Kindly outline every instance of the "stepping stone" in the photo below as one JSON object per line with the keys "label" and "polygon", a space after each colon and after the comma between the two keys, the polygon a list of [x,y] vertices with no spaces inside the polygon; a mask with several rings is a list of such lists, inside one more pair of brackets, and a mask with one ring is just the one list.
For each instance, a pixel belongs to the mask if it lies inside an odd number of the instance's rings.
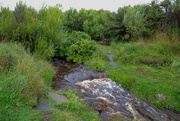
{"label": "stepping stone", "polygon": [[66,97],[66,96],[53,93],[49,92],[48,93],[52,99],[54,99],[56,102],[58,104],[66,102],[70,102],[69,101]]}

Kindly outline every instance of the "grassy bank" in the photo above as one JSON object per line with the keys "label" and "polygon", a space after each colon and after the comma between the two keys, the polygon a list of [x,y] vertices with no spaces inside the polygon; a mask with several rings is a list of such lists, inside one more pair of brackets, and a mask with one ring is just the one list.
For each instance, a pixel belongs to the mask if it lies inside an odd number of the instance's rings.
{"label": "grassy bank", "polygon": [[[146,40],[140,40],[136,42],[122,43],[118,43],[112,42],[111,46],[100,45],[98,42],[98,48],[94,54],[91,60],[87,61],[86,64],[87,66],[95,69],[101,71],[107,70],[110,79],[119,83],[124,87],[132,92],[135,96],[148,102],[153,104],[158,107],[170,109],[180,111],[180,89],[179,91],[180,83],[180,44],[178,36],[170,37],[162,33],[156,35],[152,39]],[[118,65],[115,69],[109,66],[109,60],[106,56],[107,52],[111,52],[115,54],[114,61]],[[166,99],[160,99],[157,94],[162,94],[166,96]]]}
{"label": "grassy bank", "polygon": [[38,101],[39,97],[45,94],[49,88],[50,87],[48,87],[51,82],[52,77],[56,74],[54,69],[49,63],[27,53],[24,48],[21,44],[11,43],[0,43],[0,108],[0,120],[41,120],[41,117],[39,115],[40,112],[31,110],[31,107],[37,104],[37,99]]}
{"label": "grassy bank", "polygon": [[94,111],[90,110],[90,108],[81,100],[81,96],[75,90],[71,90],[69,91],[61,92],[58,94],[65,95],[69,100],[69,102],[67,102],[59,104],[53,103],[54,105],[57,109],[50,110],[49,112],[53,113],[50,117],[51,119],[61,121],[90,121],[88,120],[95,121],[99,121],[99,117],[98,116]]}
{"label": "grassy bank", "polygon": [[[0,121],[10,120],[15,121],[25,121],[23,120],[30,121],[35,120],[39,121],[46,120],[46,119],[63,121],[70,120],[87,120],[91,119],[96,121],[99,120],[98,116],[87,107],[80,99],[80,98],[75,91],[64,92],[60,94],[63,94],[71,101],[57,105],[47,94],[47,91],[51,91],[49,87],[52,79],[55,74],[55,70],[50,63],[41,59],[35,55],[32,56],[31,54],[27,52],[21,44],[13,43],[0,43],[0,108]],[[51,104],[57,108],[48,111],[32,110],[32,106],[37,105],[38,99],[43,97],[47,98],[49,97]]]}

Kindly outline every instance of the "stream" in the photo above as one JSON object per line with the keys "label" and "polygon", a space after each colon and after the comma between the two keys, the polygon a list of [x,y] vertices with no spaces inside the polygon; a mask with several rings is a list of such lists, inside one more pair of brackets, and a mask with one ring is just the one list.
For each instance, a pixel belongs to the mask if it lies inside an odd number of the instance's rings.
{"label": "stream", "polygon": [[[54,58],[52,64],[56,67],[57,71],[56,75],[53,79],[52,85],[52,89],[56,90],[57,91],[64,91],[74,89],[78,89],[81,94],[83,95],[83,99],[82,100],[98,113],[100,119],[105,121],[108,120],[118,119],[123,120],[139,120],[144,121],[148,120],[155,121],[167,120],[180,121],[180,116],[177,114],[171,111],[159,109],[152,105],[144,101],[138,99],[131,93],[127,90],[121,87],[121,85],[115,82],[108,78],[107,73],[108,72],[97,72],[91,69],[86,69],[85,65],[66,61],[58,58]],[[110,64],[116,66],[112,58],[116,55],[112,55],[110,52],[107,56],[110,58]]]}

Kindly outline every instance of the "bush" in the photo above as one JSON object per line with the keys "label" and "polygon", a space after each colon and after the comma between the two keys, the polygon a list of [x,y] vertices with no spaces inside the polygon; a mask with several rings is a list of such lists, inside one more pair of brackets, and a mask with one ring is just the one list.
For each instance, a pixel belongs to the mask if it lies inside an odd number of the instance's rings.
{"label": "bush", "polygon": [[71,61],[79,63],[83,63],[86,60],[90,59],[91,56],[93,52],[96,48],[96,44],[95,41],[91,40],[91,37],[83,32],[79,32],[73,31],[71,36],[69,36],[68,40],[61,44],[61,46],[59,48],[59,56],[62,57],[66,57],[67,61]]}
{"label": "bush", "polygon": [[40,37],[37,41],[35,47],[35,53],[40,56],[40,57],[44,59],[48,59],[54,56],[55,54],[55,50],[54,45],[51,40],[49,43],[48,43],[46,39],[47,38],[42,38]]}
{"label": "bush", "polygon": [[60,8],[61,6],[57,5],[53,7],[48,7],[44,6],[38,12],[33,8],[29,7],[21,1],[20,2],[16,4],[15,10],[13,12],[8,9],[10,8],[3,8],[1,9],[0,18],[0,38],[4,40],[12,41],[17,41],[23,43],[27,49],[34,53],[34,52],[43,58],[48,58],[48,59],[54,56],[55,47],[59,38],[57,35],[61,29],[62,25],[62,12]]}

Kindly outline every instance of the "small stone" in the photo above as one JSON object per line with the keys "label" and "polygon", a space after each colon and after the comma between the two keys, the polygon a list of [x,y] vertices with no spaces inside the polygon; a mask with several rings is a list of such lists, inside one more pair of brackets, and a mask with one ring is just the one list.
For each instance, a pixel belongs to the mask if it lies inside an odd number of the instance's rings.
{"label": "small stone", "polygon": [[160,100],[166,100],[166,96],[162,94],[158,93],[158,96]]}
{"label": "small stone", "polygon": [[83,93],[86,93],[85,90],[81,89],[82,94]]}

